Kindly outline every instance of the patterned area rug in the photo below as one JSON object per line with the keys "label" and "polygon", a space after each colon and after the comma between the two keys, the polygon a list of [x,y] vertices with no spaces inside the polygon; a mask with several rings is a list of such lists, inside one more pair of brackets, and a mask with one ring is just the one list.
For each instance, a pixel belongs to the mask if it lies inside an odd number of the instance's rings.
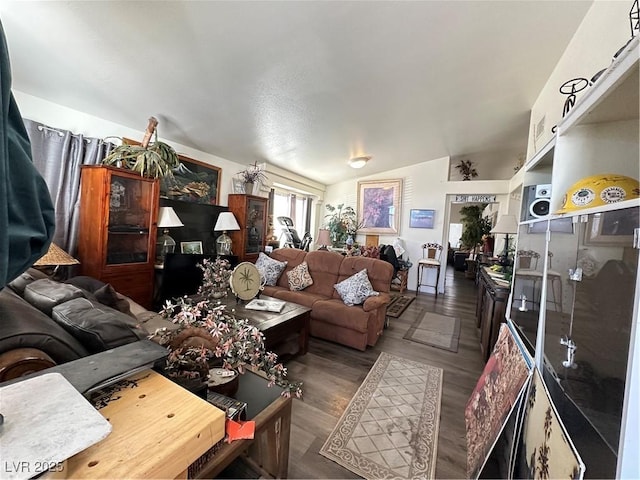
{"label": "patterned area rug", "polygon": [[437,450],[443,370],[439,368],[387,354],[382,352],[320,451],[322,455],[366,479],[397,478],[434,478]]}
{"label": "patterned area rug", "polygon": [[392,297],[391,303],[387,306],[386,315],[394,318],[398,318],[415,298],[414,296],[396,295]]}
{"label": "patterned area rug", "polygon": [[459,318],[451,317],[430,312],[423,311],[418,316],[403,338],[416,342],[457,353],[461,327],[461,323]]}

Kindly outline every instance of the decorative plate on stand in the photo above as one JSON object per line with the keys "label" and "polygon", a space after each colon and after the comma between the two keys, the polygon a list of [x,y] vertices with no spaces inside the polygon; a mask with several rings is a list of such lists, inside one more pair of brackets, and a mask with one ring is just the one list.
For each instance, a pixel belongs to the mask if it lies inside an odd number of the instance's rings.
{"label": "decorative plate on stand", "polygon": [[245,301],[253,299],[260,291],[262,286],[262,281],[260,273],[254,264],[249,262],[242,262],[236,266],[232,272],[229,283],[233,294],[238,298]]}

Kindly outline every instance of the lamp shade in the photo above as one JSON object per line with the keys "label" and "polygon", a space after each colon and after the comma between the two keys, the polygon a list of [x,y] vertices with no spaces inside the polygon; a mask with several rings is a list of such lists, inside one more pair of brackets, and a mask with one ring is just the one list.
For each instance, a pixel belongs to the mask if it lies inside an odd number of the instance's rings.
{"label": "lamp shade", "polygon": [[329,245],[331,244],[330,233],[328,229],[319,229],[318,236],[316,242],[317,245]]}
{"label": "lamp shade", "polygon": [[490,232],[496,234],[510,234],[517,233],[518,229],[518,223],[513,215],[502,215],[499,219],[495,226],[492,228]]}
{"label": "lamp shade", "polygon": [[157,226],[161,228],[180,227],[185,226],[181,221],[172,207],[160,207]]}
{"label": "lamp shade", "polygon": [[80,262],[55,244],[51,243],[46,254],[35,262],[34,266],[48,267],[55,266],[60,266],[80,264]]}
{"label": "lamp shade", "polygon": [[219,215],[214,228],[214,231],[223,231],[240,230],[240,227],[232,212],[221,212]]}

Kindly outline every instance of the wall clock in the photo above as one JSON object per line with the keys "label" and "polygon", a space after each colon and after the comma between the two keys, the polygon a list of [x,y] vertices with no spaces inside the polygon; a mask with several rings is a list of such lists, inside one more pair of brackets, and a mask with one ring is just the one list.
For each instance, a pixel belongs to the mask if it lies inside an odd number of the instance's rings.
{"label": "wall clock", "polygon": [[230,279],[230,286],[233,293],[236,297],[242,300],[249,300],[254,298],[258,293],[262,286],[262,281],[260,273],[254,264],[249,262],[242,262],[236,266],[232,272]]}

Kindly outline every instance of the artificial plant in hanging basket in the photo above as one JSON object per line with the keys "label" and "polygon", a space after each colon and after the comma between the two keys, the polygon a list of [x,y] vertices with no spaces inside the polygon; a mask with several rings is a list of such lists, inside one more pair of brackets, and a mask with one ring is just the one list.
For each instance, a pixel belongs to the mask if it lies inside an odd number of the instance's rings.
{"label": "artificial plant in hanging basket", "polygon": [[[117,147],[102,161],[103,164],[120,167],[132,170],[139,173],[143,176],[151,178],[156,178],[171,175],[171,170],[179,166],[179,157],[173,148],[169,145],[157,140],[157,131],[156,129],[158,122],[154,117],[150,117],[143,141],[140,145],[134,145],[124,144]],[[150,143],[152,135],[154,138],[154,142]]]}
{"label": "artificial plant in hanging basket", "polygon": [[463,178],[463,181],[468,181],[478,176],[478,173],[475,167],[473,162],[469,160],[460,160],[460,162],[454,167],[459,171]]}

